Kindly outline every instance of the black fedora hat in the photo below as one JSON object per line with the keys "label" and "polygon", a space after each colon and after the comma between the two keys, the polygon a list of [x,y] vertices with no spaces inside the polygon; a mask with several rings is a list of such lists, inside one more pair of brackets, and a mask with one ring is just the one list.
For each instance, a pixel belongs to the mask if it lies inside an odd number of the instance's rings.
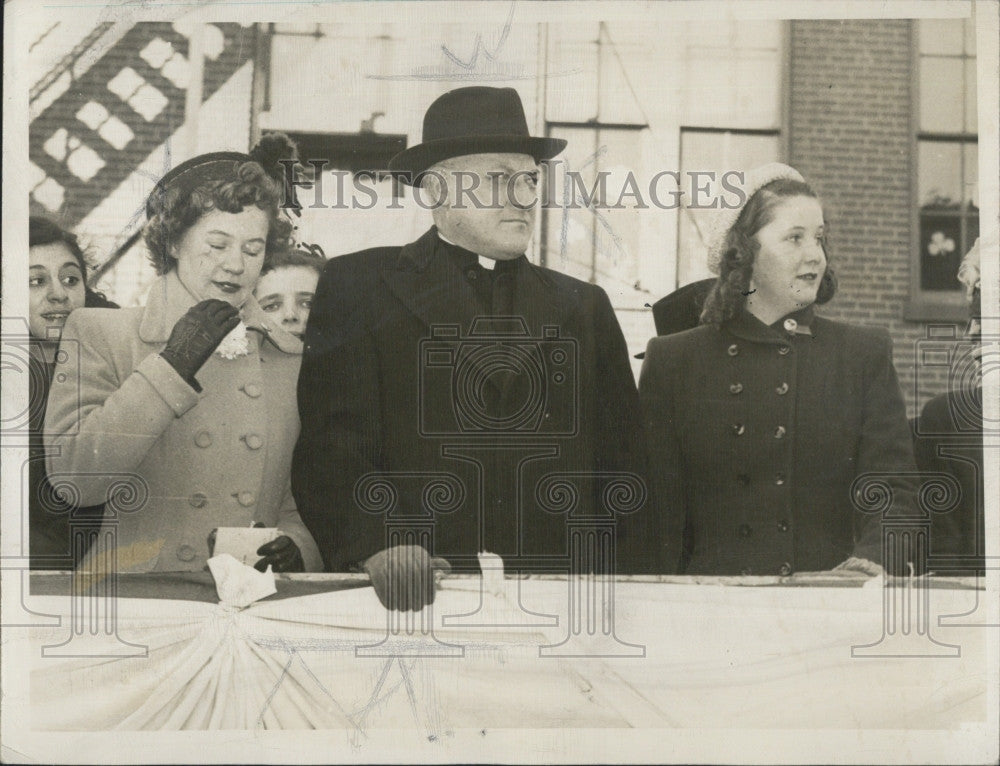
{"label": "black fedora hat", "polygon": [[417,184],[425,171],[436,163],[457,156],[481,153],[524,153],[539,161],[555,157],[568,143],[563,139],[532,137],[529,132],[521,100],[515,89],[474,86],[455,89],[442,95],[431,104],[424,116],[422,142],[399,153],[390,160],[389,169],[405,183]]}

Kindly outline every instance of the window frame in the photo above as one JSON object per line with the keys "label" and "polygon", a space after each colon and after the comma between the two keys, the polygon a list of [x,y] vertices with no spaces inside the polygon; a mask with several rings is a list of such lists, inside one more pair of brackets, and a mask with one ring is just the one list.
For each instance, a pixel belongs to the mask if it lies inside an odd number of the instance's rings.
{"label": "window frame", "polygon": [[[921,64],[919,19],[912,19],[910,26],[911,70],[910,84],[911,98],[910,129],[910,196],[909,279],[908,297],[904,304],[904,319],[910,321],[929,321],[962,322],[968,318],[968,306],[964,292],[959,285],[954,291],[925,290],[921,284],[922,241],[920,232],[921,216],[919,180],[919,161],[921,144],[937,141],[953,143],[957,145],[978,144],[978,133],[968,133],[939,132],[923,130],[920,121],[921,116],[920,69]],[[956,217],[964,219],[968,216],[960,207]],[[970,242],[965,244],[966,250],[972,246]],[[978,54],[976,71],[978,76]]]}

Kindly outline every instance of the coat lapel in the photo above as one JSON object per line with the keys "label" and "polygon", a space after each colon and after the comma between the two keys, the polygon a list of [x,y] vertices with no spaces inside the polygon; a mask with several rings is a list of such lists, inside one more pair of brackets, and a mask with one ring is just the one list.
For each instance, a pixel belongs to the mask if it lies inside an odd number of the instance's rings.
{"label": "coat lapel", "polygon": [[418,240],[403,247],[397,259],[384,269],[381,276],[388,288],[406,308],[428,326],[447,324],[459,325],[461,333],[467,333],[472,319],[483,313],[473,289],[453,260],[439,255],[436,246],[438,240],[436,229],[432,228]]}

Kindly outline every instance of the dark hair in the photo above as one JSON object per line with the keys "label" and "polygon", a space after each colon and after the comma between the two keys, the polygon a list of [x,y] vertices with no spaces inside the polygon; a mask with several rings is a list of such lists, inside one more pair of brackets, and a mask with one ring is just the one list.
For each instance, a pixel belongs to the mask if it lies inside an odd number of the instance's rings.
{"label": "dark hair", "polygon": [[[750,197],[737,219],[726,235],[719,269],[719,276],[708,295],[701,316],[701,322],[718,324],[736,316],[744,306],[760,244],[756,237],[758,232],[773,220],[774,212],[782,200],[802,196],[819,199],[807,183],[790,179],[778,179],[767,184]],[[817,293],[815,304],[824,304],[833,298],[837,288],[837,279],[830,265],[831,257],[829,245],[824,235],[823,245],[827,266]]]}
{"label": "dark hair", "polygon": [[[234,172],[226,171],[223,177],[208,175],[205,180],[192,187],[183,183],[172,183],[151,195],[149,209],[153,214],[143,231],[150,259],[158,275],[166,274],[176,266],[176,260],[169,251],[201,217],[212,210],[239,214],[247,206],[255,206],[268,214],[269,224],[265,255],[287,247],[292,224],[278,212],[281,194],[279,186],[255,160],[236,164]],[[228,163],[219,163],[219,168],[235,166]]]}
{"label": "dark hair", "polygon": [[88,268],[83,250],[76,235],[60,226],[50,219],[43,216],[29,216],[29,248],[59,243],[66,247],[76,260],[80,269],[85,290],[85,307],[118,308],[118,305],[109,300],[101,293],[94,290],[88,286]]}
{"label": "dark hair", "polygon": [[262,277],[268,273],[280,268],[293,267],[306,267],[314,269],[320,277],[327,260],[323,256],[314,251],[309,251],[299,248],[294,249],[282,249],[266,256],[260,275]]}

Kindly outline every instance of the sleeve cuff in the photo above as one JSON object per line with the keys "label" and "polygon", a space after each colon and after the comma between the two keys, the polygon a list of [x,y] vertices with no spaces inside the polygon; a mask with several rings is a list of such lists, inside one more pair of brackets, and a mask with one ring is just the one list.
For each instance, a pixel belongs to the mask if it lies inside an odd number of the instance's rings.
{"label": "sleeve cuff", "polygon": [[194,388],[179,375],[169,363],[158,354],[154,354],[142,361],[136,369],[150,384],[171,409],[177,417],[181,417],[197,403],[199,397]]}

